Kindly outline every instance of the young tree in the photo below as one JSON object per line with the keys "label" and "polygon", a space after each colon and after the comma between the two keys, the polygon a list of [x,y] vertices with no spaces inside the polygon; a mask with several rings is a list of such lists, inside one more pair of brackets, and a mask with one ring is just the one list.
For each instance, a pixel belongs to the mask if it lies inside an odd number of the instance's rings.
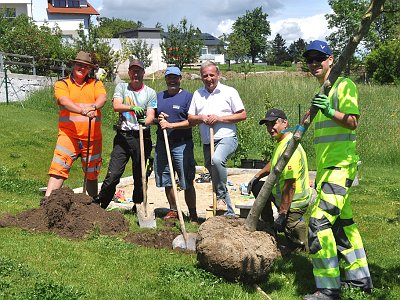
{"label": "young tree", "polygon": [[376,21],[376,30],[378,37],[379,43],[384,43],[387,41],[400,38],[400,2],[397,0],[386,0],[383,13],[378,17]]}
{"label": "young tree", "polygon": [[231,60],[235,60],[237,64],[238,63],[244,62],[246,57],[250,50],[250,43],[244,36],[240,35],[237,34],[233,32],[228,36],[226,41],[228,45],[227,49],[225,51],[226,57],[229,61]]}
{"label": "young tree", "polygon": [[393,40],[382,44],[376,49],[369,54],[366,59],[366,70],[369,78],[373,78],[377,82],[381,84],[395,84],[400,85],[400,44],[398,40]]}
{"label": "young tree", "polygon": [[[330,34],[328,38],[335,54],[337,54],[338,49],[343,48],[351,34],[358,29],[358,24],[356,20],[360,19],[369,4],[369,0],[330,0],[329,3],[335,13],[325,15],[328,21],[328,27],[336,30]],[[361,44],[364,52],[368,52],[380,46],[380,44],[388,40],[388,39],[399,38],[400,26],[400,5],[398,0],[388,0],[385,4],[383,13],[371,24],[371,27],[365,37],[365,39]],[[354,58],[348,62],[345,72],[346,76],[350,74],[350,68]],[[357,54],[362,55],[361,51],[359,49]]]}
{"label": "young tree", "polygon": [[100,38],[118,38],[120,32],[131,29],[135,29],[139,28],[139,24],[131,20],[126,20],[117,18],[97,17],[97,20],[98,24],[96,28],[97,30],[97,37]]}
{"label": "young tree", "polygon": [[272,51],[274,59],[274,63],[277,65],[281,65],[284,61],[286,61],[290,60],[289,54],[288,54],[286,46],[286,42],[280,34],[278,32],[272,42]]}
{"label": "young tree", "polygon": [[131,42],[133,43],[128,43],[128,45],[132,57],[138,59],[142,61],[145,67],[149,67],[152,63],[152,59],[151,61],[150,55],[152,51],[152,45],[150,45],[144,40],[139,40],[141,39]]}
{"label": "young tree", "polygon": [[201,36],[201,32],[198,28],[194,28],[192,24],[188,27],[186,18],[183,18],[177,26],[172,25],[168,25],[168,32],[167,36],[160,44],[162,52],[162,58],[167,64],[171,64],[176,66],[182,69],[185,64],[189,64],[195,62],[200,55],[200,51],[203,44]]}
{"label": "young tree", "polygon": [[90,31],[90,35],[86,35],[83,29],[83,25],[81,23],[78,30],[78,38],[74,39],[76,52],[81,50],[89,52],[94,53],[96,58],[96,62],[98,66],[105,69],[109,71],[111,70],[114,71],[117,62],[119,58],[117,53],[113,50],[109,43],[106,39],[99,39],[97,33],[97,28],[95,27]]}
{"label": "young tree", "polygon": [[297,62],[302,61],[302,55],[304,52],[306,48],[306,44],[305,41],[301,38],[300,38],[296,41],[295,41],[289,46],[288,51],[290,58],[294,63],[299,63]]}
{"label": "young tree", "polygon": [[[49,67],[55,63],[52,59],[68,60],[74,55],[74,51],[68,45],[63,43],[61,35],[61,31],[57,27],[52,30],[46,25],[39,27],[27,16],[22,14],[11,20],[4,18],[0,15],[0,51],[8,53],[23,55],[33,56],[35,60],[36,72],[40,75],[46,75],[50,72]],[[18,66],[12,66],[11,69],[16,72],[26,73],[31,71],[29,69]],[[13,58],[13,60],[28,63],[23,59]]]}
{"label": "young tree", "polygon": [[235,21],[232,27],[233,32],[238,36],[243,36],[249,42],[250,46],[250,50],[248,54],[252,59],[252,63],[254,63],[257,56],[261,54],[265,53],[267,41],[267,37],[271,34],[270,25],[267,19],[267,14],[262,12],[262,7],[258,7],[251,11],[246,11],[246,14]]}

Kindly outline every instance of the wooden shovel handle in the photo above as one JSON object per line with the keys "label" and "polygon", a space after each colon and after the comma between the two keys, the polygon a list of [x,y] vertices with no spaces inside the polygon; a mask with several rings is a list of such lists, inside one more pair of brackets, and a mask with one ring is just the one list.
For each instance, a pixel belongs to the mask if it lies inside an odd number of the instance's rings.
{"label": "wooden shovel handle", "polygon": [[146,175],[145,160],[144,141],[143,127],[140,123],[139,126],[139,138],[140,152],[141,168],[143,196],[143,204],[145,212],[146,218],[147,216],[147,184]]}
{"label": "wooden shovel handle", "polygon": [[178,195],[173,166],[170,151],[169,142],[168,138],[167,131],[166,129],[163,129],[163,133],[168,162],[170,174],[175,200],[177,208],[179,220],[183,237],[184,237],[185,242],[187,245],[188,238],[185,226],[181,209],[180,204],[178,199]]}
{"label": "wooden shovel handle", "polygon": [[[213,127],[210,126],[209,128],[210,132],[210,165],[214,155],[214,131]],[[216,209],[217,203],[216,194],[214,186],[214,183],[212,182],[213,200],[213,216],[216,216]],[[213,171],[209,169],[210,173]],[[212,173],[211,175],[211,182],[212,180]],[[212,165],[211,164],[211,169],[212,169]]]}

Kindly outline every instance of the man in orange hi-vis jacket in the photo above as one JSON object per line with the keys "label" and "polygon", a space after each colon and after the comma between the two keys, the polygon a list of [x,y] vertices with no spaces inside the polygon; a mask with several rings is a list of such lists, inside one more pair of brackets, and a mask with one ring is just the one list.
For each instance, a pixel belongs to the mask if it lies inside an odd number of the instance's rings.
{"label": "man in orange hi-vis jacket", "polygon": [[100,170],[102,158],[101,156],[102,148],[101,115],[100,109],[104,106],[106,99],[106,92],[102,82],[88,77],[90,70],[95,67],[90,53],[80,51],[72,62],[73,66],[71,75],[67,78],[62,79],[56,82],[54,86],[56,101],[60,108],[59,115],[59,132],[54,154],[48,174],[50,176],[45,196],[49,196],[53,190],[61,188],[64,182],[68,177],[70,169],[74,161],[80,156],[83,168],[85,171],[89,131],[89,121],[91,124],[89,159],[87,169],[87,182],[86,186],[88,194],[93,197],[97,196],[98,176]]}

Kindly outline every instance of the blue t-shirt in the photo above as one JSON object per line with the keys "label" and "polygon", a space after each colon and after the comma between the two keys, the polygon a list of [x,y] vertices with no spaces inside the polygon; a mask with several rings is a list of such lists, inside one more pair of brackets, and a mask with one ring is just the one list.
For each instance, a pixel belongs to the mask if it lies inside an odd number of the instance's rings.
{"label": "blue t-shirt", "polygon": [[[190,106],[193,94],[188,91],[182,89],[179,93],[173,96],[169,96],[168,91],[162,91],[157,94],[157,116],[162,112],[166,113],[169,116],[166,120],[171,123],[174,123],[182,121],[187,120],[188,116],[188,110]],[[191,127],[186,129],[167,129],[168,136],[172,139],[187,138],[192,138],[192,131]],[[157,133],[159,139],[163,140],[163,133],[159,126],[158,128]]]}

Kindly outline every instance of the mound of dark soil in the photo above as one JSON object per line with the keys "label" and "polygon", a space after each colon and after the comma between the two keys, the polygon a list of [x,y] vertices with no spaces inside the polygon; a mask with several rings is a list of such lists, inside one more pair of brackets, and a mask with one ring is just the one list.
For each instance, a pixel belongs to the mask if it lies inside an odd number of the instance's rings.
{"label": "mound of dark soil", "polygon": [[219,276],[231,281],[254,282],[259,282],[264,280],[274,261],[280,255],[275,238],[267,232],[261,231],[250,232],[244,228],[244,219],[240,219],[221,217],[214,217],[209,219],[200,226],[199,232],[196,244],[197,259],[201,267]]}
{"label": "mound of dark soil", "polygon": [[31,231],[42,232],[53,232],[61,236],[71,238],[82,238],[88,235],[94,230],[99,230],[99,233],[105,235],[113,235],[128,231],[128,222],[120,212],[116,211],[104,211],[99,205],[92,203],[92,198],[84,194],[75,194],[70,188],[63,188],[53,191],[49,198],[44,198],[39,208],[31,209],[14,216],[10,215],[4,216],[0,221],[0,227],[20,227]]}

